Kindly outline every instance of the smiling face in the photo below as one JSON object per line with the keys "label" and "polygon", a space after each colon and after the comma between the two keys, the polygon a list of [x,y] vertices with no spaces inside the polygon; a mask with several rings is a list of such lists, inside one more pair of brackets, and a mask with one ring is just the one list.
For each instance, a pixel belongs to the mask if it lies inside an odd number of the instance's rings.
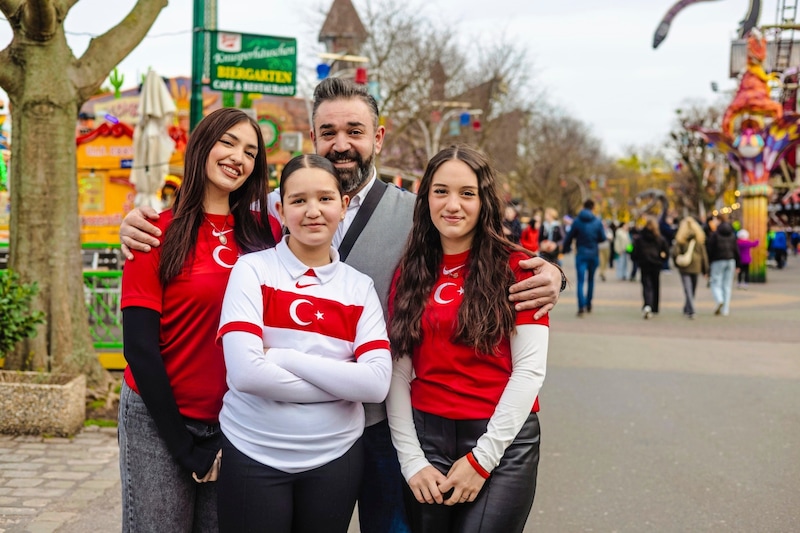
{"label": "smiling face", "polygon": [[312,136],[316,153],[333,162],[339,179],[346,194],[352,195],[358,192],[370,179],[375,155],[380,153],[384,136],[384,127],[375,125],[375,120],[366,102],[356,98],[341,98],[322,102],[315,112]]}
{"label": "smiling face", "polygon": [[428,198],[431,220],[440,235],[443,252],[449,255],[459,253],[471,248],[480,214],[481,206],[478,187],[478,178],[474,171],[463,161],[454,159],[444,162],[433,175]]}
{"label": "smiling face", "polygon": [[289,230],[289,247],[300,260],[308,266],[317,266],[329,262],[329,250],[334,235],[340,222],[344,218],[348,197],[340,195],[335,177],[325,170],[318,168],[300,168],[292,173],[289,179],[281,184],[282,203],[277,204],[283,225]]}
{"label": "smiling face", "polygon": [[213,144],[206,161],[206,197],[211,203],[223,197],[226,203],[229,194],[242,186],[253,171],[256,156],[258,152],[258,137],[253,127],[248,121],[242,121],[229,129]]}

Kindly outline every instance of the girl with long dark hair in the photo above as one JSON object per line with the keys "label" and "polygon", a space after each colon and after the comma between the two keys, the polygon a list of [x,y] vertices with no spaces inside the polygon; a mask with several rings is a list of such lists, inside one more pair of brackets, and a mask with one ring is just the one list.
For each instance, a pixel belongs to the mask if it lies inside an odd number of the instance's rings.
{"label": "girl with long dark hair", "polygon": [[531,254],[503,237],[503,205],[497,192],[495,174],[487,159],[476,150],[464,145],[446,148],[432,158],[421,181],[414,212],[413,227],[390,293],[389,335],[395,363],[387,407],[392,436],[406,481],[411,525],[413,532],[522,531],[533,503],[539,455],[538,393],[545,377],[549,316],[534,320],[534,311],[515,311],[502,289],[530,275],[517,265]]}
{"label": "girl with long dark hair", "polygon": [[[218,473],[221,438],[218,417],[226,387],[223,351],[214,342],[228,276],[239,255],[274,246],[277,221],[271,221],[267,211],[267,164],[262,133],[257,123],[240,110],[226,108],[211,113],[199,123],[187,144],[183,182],[171,210],[162,212],[157,224],[163,235],[161,245],[150,253],[139,253],[124,266],[122,285],[124,355],[127,361],[119,409],[120,468],[122,483],[123,531],[213,532],[217,530],[217,495],[214,481]],[[261,212],[252,213],[252,204],[260,202]]]}

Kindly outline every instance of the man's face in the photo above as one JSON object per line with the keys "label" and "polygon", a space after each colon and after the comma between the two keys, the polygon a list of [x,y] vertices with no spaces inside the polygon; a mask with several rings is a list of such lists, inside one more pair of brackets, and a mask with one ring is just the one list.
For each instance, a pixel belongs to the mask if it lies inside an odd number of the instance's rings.
{"label": "man's face", "polygon": [[369,106],[360,99],[340,99],[323,102],[317,109],[311,134],[316,153],[327,158],[333,163],[345,194],[352,195],[358,192],[370,178],[375,155],[380,153],[385,132],[382,126],[375,128]]}

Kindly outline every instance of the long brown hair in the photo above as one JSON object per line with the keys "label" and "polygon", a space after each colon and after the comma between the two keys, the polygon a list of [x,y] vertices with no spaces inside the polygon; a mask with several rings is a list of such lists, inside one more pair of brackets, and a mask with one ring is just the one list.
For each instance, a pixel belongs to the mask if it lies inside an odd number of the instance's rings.
{"label": "long brown hair", "polygon": [[451,342],[471,346],[481,354],[493,354],[499,342],[514,332],[515,312],[505,290],[516,280],[508,263],[510,252],[515,249],[532,255],[504,237],[502,220],[504,207],[497,190],[495,171],[483,154],[464,144],[443,149],[430,160],[420,183],[414,211],[412,229],[399,265],[400,272],[396,286],[392,317],[389,322],[389,336],[394,357],[410,356],[422,340],[422,315],[436,280],[443,255],[440,235],[432,221],[428,199],[433,176],[446,161],[457,160],[464,162],[477,176],[479,197],[481,206],[467,265],[468,273],[464,280],[464,296],[458,312],[458,322]]}
{"label": "long brown hair", "polygon": [[[234,237],[241,253],[246,253],[271,247],[275,244],[269,221],[267,195],[269,191],[267,161],[262,132],[256,121],[240,110],[232,108],[222,108],[206,116],[198,125],[189,138],[185,154],[184,178],[172,208],[173,220],[165,232],[162,244],[163,250],[159,267],[160,282],[165,286],[181,272],[188,260],[193,257],[198,231],[204,217],[203,205],[207,180],[206,165],[211,149],[222,138],[223,134],[239,123],[248,122],[256,132],[258,149],[253,170],[243,185],[229,195],[230,212],[234,218]],[[253,205],[258,205],[259,216],[253,216]]]}

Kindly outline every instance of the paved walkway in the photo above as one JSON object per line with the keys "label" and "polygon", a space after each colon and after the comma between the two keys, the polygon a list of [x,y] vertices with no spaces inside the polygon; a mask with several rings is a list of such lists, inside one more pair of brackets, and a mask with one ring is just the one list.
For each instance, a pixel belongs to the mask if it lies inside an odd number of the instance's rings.
{"label": "paved walkway", "polygon": [[[575,351],[559,344],[575,338],[589,338],[597,350],[615,343],[607,358],[594,364],[616,367],[623,363],[625,354],[643,353],[643,337],[650,337],[654,343],[674,342],[677,357],[650,361],[639,356],[637,364],[676,365],[702,373],[705,365],[714,365],[714,343],[749,345],[758,350],[769,347],[778,355],[766,369],[744,356],[730,366],[732,372],[743,372],[742,364],[751,367],[751,372],[800,377],[796,346],[800,337],[800,258],[790,256],[788,267],[781,271],[769,269],[767,284],[751,285],[747,291],[735,289],[729,317],[713,316],[713,304],[710,292],[702,283],[698,290],[698,316],[692,322],[681,317],[682,299],[679,276],[675,273],[662,275],[662,308],[659,315],[648,321],[641,319],[641,284],[614,280],[614,271],[607,271],[607,282],[597,281],[592,314],[577,319],[574,286],[566,291],[553,314],[551,355],[554,367],[577,365]],[[0,436],[0,532],[63,533],[119,531],[121,513],[116,432],[113,428],[86,428],[72,439]],[[707,343],[706,357],[699,357],[696,350],[680,348],[683,342],[694,339]],[[564,261],[567,274],[575,276],[570,257]],[[541,510],[544,499],[535,505]]]}
{"label": "paved walkway", "polygon": [[21,532],[39,533],[64,532],[104,532],[119,531],[121,514],[119,490],[118,451],[115,428],[92,428],[85,429],[71,439],[0,435],[0,533]]}

